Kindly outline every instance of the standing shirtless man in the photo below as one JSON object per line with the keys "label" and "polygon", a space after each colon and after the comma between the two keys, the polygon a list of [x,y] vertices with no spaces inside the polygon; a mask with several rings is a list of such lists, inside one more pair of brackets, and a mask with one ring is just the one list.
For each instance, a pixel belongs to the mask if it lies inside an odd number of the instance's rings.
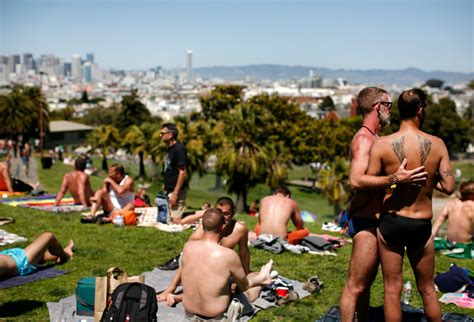
{"label": "standing shirtless man", "polygon": [[91,204],[90,199],[94,194],[89,181],[89,177],[84,171],[86,168],[86,160],[80,157],[75,160],[75,170],[64,175],[61,187],[57,195],[56,200],[54,206],[58,206],[62,198],[63,198],[68,190],[73,197],[76,204],[81,204],[84,208],[88,208]]}
{"label": "standing shirtless man", "polygon": [[[271,280],[270,273],[272,265],[272,260],[262,267],[259,273],[246,274],[239,258],[233,250],[220,245],[225,219],[218,209],[212,208],[207,210],[203,217],[203,236],[198,240],[189,240],[184,247],[182,259],[183,303],[187,318],[193,321],[214,320],[234,321],[239,317],[231,314],[234,303],[231,299],[238,298],[240,303],[244,301],[253,302],[258,296],[262,286],[269,284]],[[232,283],[236,283],[236,293],[232,292]]]}
{"label": "standing shirtless man", "polygon": [[[291,197],[291,191],[285,186],[280,186],[275,189],[273,194],[262,199],[260,203],[260,209],[258,218],[259,222],[255,228],[256,235],[265,234],[269,234],[287,239],[290,244],[298,244],[300,240],[309,235],[309,230],[304,227],[304,223],[302,219],[298,205]],[[288,233],[288,222],[291,219],[297,230]]]}
{"label": "standing shirtless man", "polygon": [[422,298],[425,315],[429,321],[441,321],[441,311],[434,285],[434,246],[431,223],[432,215],[432,194],[434,188],[450,195],[454,190],[454,178],[447,149],[443,141],[439,138],[421,131],[427,108],[427,96],[421,89],[412,89],[401,93],[398,101],[401,123],[399,131],[378,140],[373,145],[370,156],[369,174],[388,174],[395,173],[404,160],[408,160],[407,168],[412,168],[424,166],[428,173],[426,184],[422,186],[400,186],[396,179],[392,180],[393,186],[387,190],[384,196],[377,237],[384,282],[384,292],[385,296],[384,311],[386,321],[402,321],[400,298],[403,282],[402,269],[404,255],[406,251],[415,276],[417,288]]}
{"label": "standing shirtless man", "polygon": [[433,226],[432,231],[433,237],[436,237],[441,226],[447,219],[448,221],[447,241],[454,243],[472,243],[474,232],[474,181],[462,182],[459,187],[460,197],[449,201],[445,206]]}
{"label": "standing shirtless man", "polygon": [[383,189],[391,186],[393,182],[407,182],[415,180],[422,180],[426,173],[421,172],[423,167],[409,171],[405,171],[406,160],[402,162],[398,172],[392,176],[378,177],[366,175],[369,162],[369,153],[372,146],[378,139],[378,134],[382,127],[388,125],[392,103],[386,91],[376,87],[366,87],[358,95],[357,100],[358,106],[363,115],[363,124],[354,137],[351,144],[350,182],[352,189],[356,190],[347,210],[349,219],[349,233],[353,240],[352,253],[349,265],[348,277],[339,302],[341,321],[353,321],[356,310],[359,321],[367,321],[370,298],[370,287],[376,276],[379,262],[377,247],[376,231],[378,224],[377,214],[379,213],[383,196]]}
{"label": "standing shirtless man", "polygon": [[[221,211],[224,217],[225,225],[223,228],[223,234],[219,244],[230,249],[232,249],[238,245],[239,251],[239,258],[246,274],[249,274],[250,259],[250,255],[248,247],[248,230],[244,222],[240,222],[233,219],[235,208],[233,201],[227,197],[221,197],[216,201],[215,208]],[[181,282],[181,266],[175,275],[173,280],[166,290],[157,296],[157,301],[167,301],[167,304],[171,306],[182,300],[182,296],[173,294],[174,292]],[[199,240],[203,238],[204,234],[204,230],[202,225],[199,225],[195,232],[190,236],[189,240]]]}

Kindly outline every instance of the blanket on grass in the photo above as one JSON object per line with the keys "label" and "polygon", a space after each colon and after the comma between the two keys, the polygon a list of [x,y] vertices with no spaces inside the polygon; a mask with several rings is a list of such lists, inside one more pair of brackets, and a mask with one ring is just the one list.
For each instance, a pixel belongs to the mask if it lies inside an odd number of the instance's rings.
{"label": "blanket on grass", "polygon": [[57,197],[54,195],[43,195],[41,196],[29,196],[18,198],[12,198],[2,199],[0,200],[0,204],[5,204],[15,206],[17,206],[18,203],[26,201],[34,201],[34,200],[38,201],[48,199],[53,199]]}
{"label": "blanket on grass", "polygon": [[474,259],[474,242],[468,243],[452,243],[446,240],[436,237],[434,242],[435,250],[446,256],[454,258],[469,259]]}
{"label": "blanket on grass", "polygon": [[[81,316],[76,315],[76,304],[75,295],[72,295],[55,303],[49,302],[47,304],[49,312],[50,321],[59,321],[63,322],[76,321],[93,321],[93,317]],[[156,268],[152,271],[143,273],[145,277],[145,284],[154,287],[157,293],[160,293],[166,289],[171,282],[176,272],[177,271],[163,271]],[[159,302],[157,317],[158,321],[171,322],[186,321],[183,304],[179,303],[174,307],[170,307],[166,305],[166,302]],[[276,306],[275,304],[267,301],[261,297],[252,303],[254,310],[254,315],[261,310]],[[302,289],[303,283],[296,281],[285,279],[292,282],[294,288],[298,293],[301,299],[311,294]],[[242,321],[246,321],[250,320],[251,316],[246,316],[240,319]]]}
{"label": "blanket on grass", "polygon": [[15,287],[26,284],[31,282],[40,280],[53,278],[68,273],[65,271],[50,267],[46,267],[48,268],[40,269],[32,274],[27,275],[23,276],[17,276],[13,277],[0,281],[0,289],[3,289]]}
{"label": "blanket on grass", "polygon": [[51,212],[56,213],[66,213],[83,211],[84,209],[82,205],[75,205],[73,197],[66,197],[61,200],[59,206],[54,206],[56,196],[52,195],[42,196],[23,198],[19,198],[2,201],[3,204],[15,207],[20,207],[33,209]]}
{"label": "blanket on grass", "polygon": [[14,196],[22,196],[26,194],[23,192],[15,192],[11,193],[7,191],[0,191],[0,196],[2,196],[2,198],[8,198]]}
{"label": "blanket on grass", "polygon": [[142,227],[154,227],[162,231],[169,232],[181,232],[192,227],[192,225],[163,224],[157,221],[157,216],[158,212],[157,207],[144,207],[142,208],[135,208],[135,212],[137,215],[137,226]]}
{"label": "blanket on grass", "polygon": [[[427,321],[423,309],[413,307],[413,306],[402,303],[402,321],[418,321],[422,322]],[[451,322],[474,322],[473,318],[469,316],[464,314],[450,313],[446,313],[442,315],[442,321]],[[336,322],[340,321],[340,314],[338,306],[332,306],[325,315],[324,315],[319,319],[315,322]],[[383,306],[377,307],[369,307],[369,321],[374,322],[385,321],[384,317]]]}
{"label": "blanket on grass", "polygon": [[250,244],[257,248],[265,250],[275,254],[279,254],[286,250],[296,254],[306,253],[325,256],[338,256],[334,251],[333,253],[334,247],[330,242],[323,238],[314,235],[305,237],[301,240],[300,245],[294,245],[289,243],[286,239],[268,234],[262,234],[257,237],[252,239],[249,238]]}
{"label": "blanket on grass", "polygon": [[7,231],[0,229],[0,246],[4,246],[8,244],[12,244],[14,243],[27,241],[27,238],[20,236],[17,235],[12,233],[8,233]]}

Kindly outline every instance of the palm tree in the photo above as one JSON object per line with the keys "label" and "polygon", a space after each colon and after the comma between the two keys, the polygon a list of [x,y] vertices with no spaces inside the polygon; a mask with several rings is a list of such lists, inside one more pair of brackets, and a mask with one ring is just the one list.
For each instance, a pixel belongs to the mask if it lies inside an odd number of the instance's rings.
{"label": "palm tree", "polygon": [[107,156],[109,149],[117,147],[119,145],[120,137],[118,130],[114,127],[110,125],[106,125],[104,126],[100,126],[94,129],[90,134],[88,139],[90,144],[95,148],[100,149],[102,156],[102,170],[108,172]]}
{"label": "palm tree", "polygon": [[336,157],[333,162],[323,167],[317,174],[319,187],[321,188],[323,194],[329,203],[333,205],[335,216],[339,215],[342,208],[341,205],[347,203],[349,198],[349,189],[348,185],[349,179],[349,165],[347,161],[340,157]]}
{"label": "palm tree", "polygon": [[136,125],[131,125],[128,129],[125,136],[123,145],[130,153],[134,154],[138,154],[139,158],[139,177],[143,179],[146,177],[145,170],[144,162],[145,148],[145,137],[140,127]]}
{"label": "palm tree", "polygon": [[30,99],[24,92],[22,86],[14,86],[12,90],[9,94],[0,96],[0,115],[2,116],[0,119],[0,132],[4,135],[11,137],[13,137],[19,134],[26,134],[37,120],[34,116],[33,110],[36,108]]}

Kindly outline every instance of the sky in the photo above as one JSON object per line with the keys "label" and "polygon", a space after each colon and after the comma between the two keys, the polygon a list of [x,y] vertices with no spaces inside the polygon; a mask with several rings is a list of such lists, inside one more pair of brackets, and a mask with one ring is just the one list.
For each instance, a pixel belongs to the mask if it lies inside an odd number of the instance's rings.
{"label": "sky", "polygon": [[468,0],[235,0],[20,0],[0,0],[0,54],[5,55],[29,52],[36,55],[52,53],[70,62],[73,54],[94,53],[96,62],[103,68],[128,69],[146,69],[158,66],[169,68],[185,67],[186,50],[193,50],[193,67],[228,66],[239,66],[253,64],[271,64],[351,69],[402,69],[412,67],[430,71],[474,72],[474,0]]}

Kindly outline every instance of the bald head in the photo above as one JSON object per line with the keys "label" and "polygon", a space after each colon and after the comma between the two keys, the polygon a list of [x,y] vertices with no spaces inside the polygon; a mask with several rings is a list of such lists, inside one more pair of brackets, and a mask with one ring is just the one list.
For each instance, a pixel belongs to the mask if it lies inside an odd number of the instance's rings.
{"label": "bald head", "polygon": [[211,208],[207,209],[203,216],[202,220],[202,224],[204,231],[211,232],[220,233],[225,222],[224,216],[221,211],[215,208]]}

